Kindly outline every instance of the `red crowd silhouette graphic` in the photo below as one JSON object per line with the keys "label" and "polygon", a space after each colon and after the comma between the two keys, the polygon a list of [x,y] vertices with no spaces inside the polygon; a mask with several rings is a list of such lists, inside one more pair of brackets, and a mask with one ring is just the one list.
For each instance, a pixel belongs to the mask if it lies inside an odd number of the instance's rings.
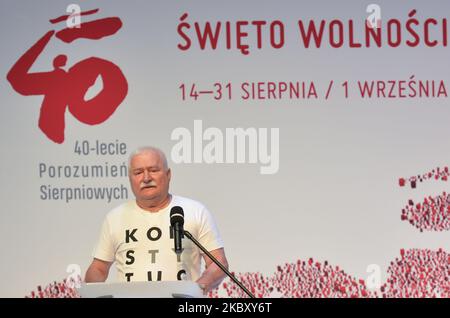
{"label": "red crowd silhouette graphic", "polygon": [[[413,249],[407,250],[401,249],[400,257],[391,262],[387,271],[388,276],[386,282],[380,286],[379,290],[373,291],[368,290],[363,279],[358,279],[348,274],[337,266],[331,266],[327,261],[323,263],[315,261],[311,258],[307,262],[299,260],[295,263],[288,263],[278,267],[276,271],[270,278],[258,273],[246,273],[235,275],[258,297],[269,297],[275,294],[281,297],[296,298],[410,298],[436,297],[450,298],[450,256],[441,249],[435,251],[427,249]],[[220,287],[225,291],[227,297],[246,297],[245,293],[229,280]],[[210,293],[210,297],[219,297],[219,289]]]}
{"label": "red crowd silhouette graphic", "polygon": [[[37,95],[43,95],[44,97],[40,110],[39,127],[49,139],[57,143],[63,143],[65,138],[65,115],[67,107],[74,117],[85,124],[94,125],[102,123],[108,119],[122,102],[128,93],[128,83],[120,68],[110,61],[97,57],[91,57],[78,62],[67,71],[63,69],[67,62],[67,56],[63,54],[54,57],[53,62],[54,70],[47,72],[30,73],[30,70],[49,42],[54,37],[66,43],[71,43],[79,39],[98,40],[115,34],[123,26],[119,17],[110,17],[82,23],[76,29],[68,27],[57,32],[50,30],[19,58],[7,75],[8,80],[16,92],[24,96]],[[104,86],[96,96],[89,100],[85,100],[86,93],[100,75]],[[54,24],[67,20],[70,16],[62,16],[49,21]],[[99,9],[81,12],[83,16],[97,13]]]}
{"label": "red crowd silhouette graphic", "polygon": [[33,291],[28,295],[25,296],[25,298],[79,298],[79,295],[77,291],[73,286],[76,286],[76,284],[81,284],[81,276],[75,281],[73,280],[69,281],[66,279],[60,282],[54,282],[49,284],[43,288],[40,286],[37,287],[37,290]]}
{"label": "red crowd silhouette graphic", "polygon": [[421,175],[413,176],[412,176],[408,178],[400,178],[399,181],[399,185],[400,187],[404,187],[408,182],[410,186],[413,189],[417,187],[417,181],[421,182],[429,180],[435,180],[448,181],[449,175],[450,175],[449,170],[450,169],[446,166],[443,168],[437,167],[437,168],[430,171]]}
{"label": "red crowd silhouette graphic", "polygon": [[422,232],[425,230],[432,231],[439,231],[450,230],[450,195],[444,192],[442,194],[436,197],[429,196],[424,199],[422,203],[415,204],[413,200],[409,200],[407,205],[402,210],[401,220],[407,221]]}
{"label": "red crowd silhouette graphic", "polygon": [[[428,249],[412,249],[406,250],[402,249],[398,258],[391,262],[388,268],[386,282],[380,286],[379,290],[371,291],[367,287],[364,279],[358,279],[348,274],[338,266],[332,266],[326,261],[322,263],[311,259],[305,261],[299,260],[295,263],[287,263],[278,267],[275,273],[269,277],[259,273],[233,273],[257,298],[274,297],[301,298],[417,298],[429,297],[450,298],[450,255],[441,249],[435,251]],[[43,288],[39,286],[26,297],[37,298],[78,298],[80,294],[66,281],[50,283]],[[213,298],[220,297],[243,298],[248,296],[233,282],[228,279],[218,288],[209,293],[209,297]]]}
{"label": "red crowd silhouette graphic", "polygon": [[[434,197],[430,196],[425,197],[422,202],[416,203],[411,199],[408,200],[408,204],[402,209],[401,220],[408,222],[422,232],[425,231],[441,231],[450,230],[450,195],[444,191],[442,194]],[[412,190],[413,189],[417,189],[417,181],[422,182],[429,180],[442,181],[447,182],[450,174],[447,165],[443,168],[439,167],[421,175],[414,176],[407,178],[399,178],[399,186],[404,187],[408,182]]]}

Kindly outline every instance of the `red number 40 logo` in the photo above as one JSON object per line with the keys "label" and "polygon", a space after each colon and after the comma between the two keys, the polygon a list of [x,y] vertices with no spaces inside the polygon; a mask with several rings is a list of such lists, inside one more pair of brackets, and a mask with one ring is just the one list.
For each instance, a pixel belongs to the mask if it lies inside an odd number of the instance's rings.
{"label": "red number 40 logo", "polygon": [[[83,123],[94,125],[102,123],[108,119],[122,102],[128,93],[128,83],[120,68],[110,61],[96,57],[91,57],[78,62],[67,71],[62,68],[67,63],[67,56],[62,54],[54,57],[53,62],[54,70],[47,72],[30,73],[31,68],[49,42],[54,37],[66,43],[70,43],[78,39],[84,39],[97,40],[115,34],[122,26],[121,20],[117,17],[110,17],[79,24],[72,27],[68,27],[57,32],[50,30],[19,58],[7,75],[8,80],[16,92],[24,96],[35,95],[45,95],[40,110],[39,127],[49,139],[57,143],[64,143],[65,115],[67,107],[73,116]],[[86,91],[95,83],[98,76],[102,78],[103,88],[95,97],[89,100],[85,100]],[[74,16],[66,15],[49,21],[54,24],[68,20]],[[78,13],[78,20],[81,15],[98,13],[99,9]]]}

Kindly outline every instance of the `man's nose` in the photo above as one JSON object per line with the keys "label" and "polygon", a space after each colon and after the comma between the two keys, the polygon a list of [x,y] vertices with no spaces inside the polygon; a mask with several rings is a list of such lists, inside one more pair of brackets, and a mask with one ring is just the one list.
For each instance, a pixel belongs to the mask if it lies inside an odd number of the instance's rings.
{"label": "man's nose", "polygon": [[151,181],[151,174],[147,171],[145,169],[144,174],[144,182],[148,182]]}

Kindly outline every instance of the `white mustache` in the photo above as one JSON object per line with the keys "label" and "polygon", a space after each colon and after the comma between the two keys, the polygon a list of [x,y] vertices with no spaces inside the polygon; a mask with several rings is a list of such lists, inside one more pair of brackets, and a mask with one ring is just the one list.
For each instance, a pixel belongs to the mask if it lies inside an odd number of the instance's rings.
{"label": "white mustache", "polygon": [[153,181],[152,181],[148,183],[143,182],[140,184],[140,188],[142,189],[148,187],[155,187],[157,186],[155,182]]}

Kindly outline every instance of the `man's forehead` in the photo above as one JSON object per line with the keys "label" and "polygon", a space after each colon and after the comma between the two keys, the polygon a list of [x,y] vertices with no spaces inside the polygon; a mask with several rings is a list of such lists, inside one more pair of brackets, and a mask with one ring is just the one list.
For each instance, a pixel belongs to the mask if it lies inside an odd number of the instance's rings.
{"label": "man's forehead", "polygon": [[136,155],[132,158],[131,163],[132,168],[148,166],[158,166],[162,165],[162,160],[159,154],[154,152],[147,152]]}

